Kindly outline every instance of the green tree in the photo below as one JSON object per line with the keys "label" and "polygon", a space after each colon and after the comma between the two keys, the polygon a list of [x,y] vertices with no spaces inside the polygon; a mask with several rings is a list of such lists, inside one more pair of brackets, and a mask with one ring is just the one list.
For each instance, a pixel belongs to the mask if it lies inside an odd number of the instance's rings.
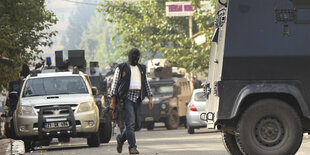
{"label": "green tree", "polygon": [[0,85],[6,85],[10,81],[16,79],[23,63],[28,63],[38,58],[39,53],[43,52],[39,47],[46,46],[50,46],[52,43],[51,37],[56,35],[56,31],[49,31],[50,27],[57,22],[57,18],[55,16],[52,12],[45,9],[45,0],[1,0],[0,3],[0,58],[6,58],[10,59],[13,63],[9,65],[0,64]]}
{"label": "green tree", "polygon": [[[197,72],[206,70],[208,65],[209,53],[210,47],[196,46],[189,37],[188,30],[188,17],[166,17],[165,4],[168,0],[153,0],[149,1],[136,2],[114,1],[106,1],[102,3],[98,10],[104,14],[107,21],[114,23],[117,32],[116,35],[121,37],[122,43],[117,47],[127,52],[130,48],[135,47],[139,48],[143,52],[147,52],[150,59],[159,53],[162,53],[164,58],[166,58],[176,66],[185,68],[190,72]],[[202,29],[201,23],[198,27],[195,23],[201,19],[197,17],[194,21],[193,33],[197,33],[201,29],[206,34],[212,30],[210,28]],[[211,17],[207,19],[213,21]],[[201,11],[199,15],[203,15]]]}
{"label": "green tree", "polygon": [[81,42],[78,48],[85,49],[87,62],[88,61],[98,61],[100,65],[102,67],[107,65],[112,62],[121,62],[125,59],[122,57],[120,57],[121,53],[122,52],[115,47],[120,43],[120,37],[119,37],[112,39],[113,38],[113,34],[116,32],[113,24],[105,21],[102,15],[103,14],[96,13],[90,20],[90,21],[86,30],[82,33],[82,37]]}
{"label": "green tree", "polygon": [[[89,21],[90,23],[91,16],[92,18],[95,14],[95,6],[91,5],[87,5],[78,3],[74,14],[71,16],[70,17],[69,21],[69,25],[66,32],[66,36],[63,41],[65,50],[71,50],[80,48],[80,44],[82,39],[82,35],[84,31],[86,31]],[[86,0],[84,0],[80,2],[89,2]],[[92,2],[95,3],[96,1]]]}

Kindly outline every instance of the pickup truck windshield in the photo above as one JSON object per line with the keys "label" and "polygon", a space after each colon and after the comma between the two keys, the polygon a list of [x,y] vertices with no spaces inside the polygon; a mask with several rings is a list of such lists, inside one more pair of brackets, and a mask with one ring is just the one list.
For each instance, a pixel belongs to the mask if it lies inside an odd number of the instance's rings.
{"label": "pickup truck windshield", "polygon": [[87,94],[88,90],[82,77],[74,76],[69,76],[65,77],[56,77],[40,78],[28,79],[23,91],[23,97],[40,96],[49,95],[70,94]]}

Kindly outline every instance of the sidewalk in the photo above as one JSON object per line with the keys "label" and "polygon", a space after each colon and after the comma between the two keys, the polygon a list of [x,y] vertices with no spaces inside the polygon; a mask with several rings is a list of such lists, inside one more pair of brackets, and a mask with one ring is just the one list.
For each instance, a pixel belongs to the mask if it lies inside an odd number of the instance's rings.
{"label": "sidewalk", "polygon": [[8,138],[4,139],[0,139],[0,154],[3,155],[20,155],[25,154],[24,143],[23,141],[19,140],[7,139]]}

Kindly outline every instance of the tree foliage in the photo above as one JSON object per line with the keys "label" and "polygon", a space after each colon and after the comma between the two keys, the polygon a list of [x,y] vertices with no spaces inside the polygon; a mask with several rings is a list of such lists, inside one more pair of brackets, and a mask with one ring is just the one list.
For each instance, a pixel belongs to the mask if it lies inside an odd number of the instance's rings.
{"label": "tree foliage", "polygon": [[[116,36],[120,36],[122,41],[118,47],[124,51],[128,51],[130,48],[135,47],[139,48],[142,52],[146,52],[149,58],[154,57],[157,53],[162,53],[164,57],[177,66],[186,68],[189,72],[197,72],[206,70],[208,65],[210,45],[204,46],[196,46],[189,37],[189,26],[188,17],[166,17],[165,4],[168,0],[152,0],[150,1],[135,2],[117,1],[106,1],[102,3],[98,10],[104,14],[107,21],[114,23],[116,26]],[[203,15],[201,10],[200,14],[197,14],[193,23],[193,33],[201,31],[209,37],[213,20],[212,15],[207,14],[206,17],[198,17]],[[198,1],[196,4],[197,9],[199,8]],[[203,23],[202,20],[206,20],[207,23]]]}
{"label": "tree foliage", "polygon": [[[79,49],[82,39],[82,35],[84,31],[86,31],[87,28],[91,18],[92,17],[95,15],[95,6],[77,4],[77,7],[74,13],[69,19],[69,24],[63,41],[65,50],[70,50]],[[80,2],[89,2],[86,0],[84,0]]]}
{"label": "tree foliage", "polygon": [[114,26],[112,23],[106,22],[101,14],[97,13],[90,19],[90,21],[86,30],[82,33],[81,42],[79,46],[81,49],[85,49],[86,53],[86,57],[87,61],[98,61],[101,67],[102,66],[103,67],[112,62],[121,62],[125,60],[122,56],[121,58],[121,52],[115,47],[120,43],[120,39],[119,37],[112,39],[115,32]]}
{"label": "tree foliage", "polygon": [[0,64],[0,71],[2,75],[0,77],[0,85],[4,85],[10,81],[16,79],[23,63],[28,63],[38,58],[39,53],[43,52],[39,47],[46,46],[50,46],[52,43],[51,37],[55,36],[57,32],[49,30],[51,26],[57,22],[57,18],[55,16],[52,12],[45,9],[45,0],[1,0],[0,3],[0,58],[8,58],[13,62],[10,65]]}

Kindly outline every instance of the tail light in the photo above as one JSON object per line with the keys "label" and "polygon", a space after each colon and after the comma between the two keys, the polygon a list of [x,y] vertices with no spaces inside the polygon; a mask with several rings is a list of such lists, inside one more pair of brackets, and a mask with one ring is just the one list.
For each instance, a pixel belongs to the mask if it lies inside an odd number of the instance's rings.
{"label": "tail light", "polygon": [[188,106],[188,108],[192,111],[197,111],[197,109],[194,105],[194,103],[193,105],[191,101]]}

